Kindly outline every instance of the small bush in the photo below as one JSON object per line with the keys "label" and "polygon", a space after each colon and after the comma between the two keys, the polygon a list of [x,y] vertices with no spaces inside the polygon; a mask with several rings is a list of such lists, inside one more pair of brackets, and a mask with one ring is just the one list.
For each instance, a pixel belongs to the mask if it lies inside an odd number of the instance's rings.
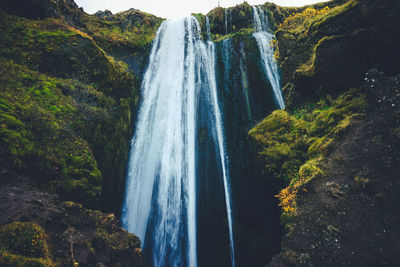
{"label": "small bush", "polygon": [[306,9],[302,12],[297,13],[293,13],[282,22],[279,27],[282,29],[287,30],[293,30],[299,27],[304,25],[305,22],[313,18],[326,13],[331,9],[327,5],[326,7],[320,10],[319,10],[312,8],[308,8]]}
{"label": "small bush", "polygon": [[1,248],[13,254],[21,255],[26,257],[43,258],[47,258],[49,254],[47,242],[47,236],[45,232],[38,224],[31,222],[14,222],[0,228],[0,242]]}

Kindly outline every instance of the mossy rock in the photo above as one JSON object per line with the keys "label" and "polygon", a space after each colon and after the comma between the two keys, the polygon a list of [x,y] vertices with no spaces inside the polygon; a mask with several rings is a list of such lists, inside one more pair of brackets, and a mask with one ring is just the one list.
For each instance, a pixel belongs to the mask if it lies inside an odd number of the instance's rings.
{"label": "mossy rock", "polygon": [[48,267],[57,266],[50,260],[52,259],[37,258],[27,257],[10,253],[0,250],[0,264],[1,266],[24,267]]}
{"label": "mossy rock", "polygon": [[310,101],[314,101],[329,94],[336,96],[353,86],[357,87],[361,84],[364,74],[372,67],[377,67],[389,73],[398,73],[399,68],[393,64],[393,58],[400,59],[400,54],[394,44],[399,41],[399,36],[394,29],[400,26],[398,21],[394,22],[393,18],[399,11],[399,7],[395,5],[393,0],[381,4],[368,0],[351,0],[349,1],[335,1],[299,8],[278,8],[274,10],[274,17],[280,18],[281,23],[289,17],[303,12],[307,8],[318,10],[329,7],[328,11],[324,13],[299,22],[295,29],[287,29],[283,26],[278,27],[276,34],[279,47],[279,63],[282,69],[283,84],[285,88],[289,83],[291,90],[290,94],[285,94],[288,107],[292,107],[294,103],[298,105]]}
{"label": "mossy rock", "polygon": [[281,201],[281,205],[286,212],[295,212],[296,195],[305,190],[308,183],[324,173],[321,162],[328,156],[332,148],[345,131],[353,125],[353,121],[363,117],[366,104],[366,94],[362,88],[354,88],[342,94],[336,98],[329,96],[318,101],[309,103],[301,109],[290,111],[278,110],[274,112],[250,130],[249,135],[259,148],[259,155],[268,174],[276,178],[275,183],[277,187],[282,189],[278,196]]}
{"label": "mossy rock", "polygon": [[41,226],[33,222],[14,222],[0,227],[0,265],[5,266],[55,266],[51,260],[47,240],[47,235]]}
{"label": "mossy rock", "polygon": [[[131,98],[116,100],[98,91],[92,86],[85,85],[75,81],[56,78],[41,74],[3,59],[0,62],[0,67],[5,70],[0,74],[0,83],[3,87],[0,91],[0,144],[6,152],[4,156],[11,164],[17,166],[21,172],[28,171],[36,180],[58,192],[63,199],[79,201],[90,207],[97,207],[100,203],[104,176],[107,177],[107,185],[110,190],[120,190],[125,165],[124,160],[127,156],[129,148],[128,144],[131,134]],[[121,167],[115,168],[116,164]],[[121,178],[115,180],[116,176]]]}

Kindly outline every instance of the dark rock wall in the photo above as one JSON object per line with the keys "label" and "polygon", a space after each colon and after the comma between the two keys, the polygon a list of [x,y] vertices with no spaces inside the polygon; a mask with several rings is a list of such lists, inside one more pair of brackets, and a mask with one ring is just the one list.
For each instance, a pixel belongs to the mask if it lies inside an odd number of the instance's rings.
{"label": "dark rock wall", "polygon": [[[279,42],[279,62],[282,70],[283,90],[287,106],[285,114],[275,113],[256,126],[250,133],[258,147],[260,159],[266,165],[265,172],[278,166],[294,175],[288,178],[278,171],[275,178],[277,184],[283,184],[280,204],[284,209],[281,219],[284,230],[281,253],[274,257],[269,266],[371,266],[394,265],[398,262],[397,247],[392,237],[399,235],[397,215],[399,185],[396,181],[398,171],[398,139],[396,134],[398,126],[398,75],[400,71],[397,64],[400,53],[397,49],[400,7],[398,1],[331,1],[340,4],[331,6],[331,11],[289,30],[277,25],[277,38]],[[280,24],[292,13],[301,12],[305,9],[288,9],[277,7],[275,16]],[[283,147],[272,147],[273,140],[279,140],[280,144],[289,144],[292,148],[289,152]],[[294,122],[291,129],[284,130],[288,122]],[[280,117],[280,124],[274,125],[276,117]],[[291,169],[293,161],[298,168]]]}

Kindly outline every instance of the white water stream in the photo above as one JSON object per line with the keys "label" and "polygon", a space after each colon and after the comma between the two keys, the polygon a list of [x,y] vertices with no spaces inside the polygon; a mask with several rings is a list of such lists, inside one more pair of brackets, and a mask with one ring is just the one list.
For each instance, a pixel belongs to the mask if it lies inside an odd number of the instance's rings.
{"label": "white water stream", "polygon": [[269,32],[270,28],[268,21],[268,17],[265,10],[257,6],[253,6],[254,24],[256,31],[253,35],[257,42],[267,77],[270,83],[274,93],[276,102],[281,109],[285,108],[284,102],[281,90],[279,74],[277,62],[274,58],[274,49],[271,43],[275,36]]}
{"label": "white water stream", "polygon": [[142,83],[142,101],[139,112],[136,130],[131,145],[131,151],[128,168],[126,193],[122,217],[124,227],[135,234],[143,241],[145,249],[150,248],[154,266],[197,266],[196,183],[196,137],[196,119],[199,93],[203,90],[208,90],[211,97],[206,105],[210,107],[213,117],[215,136],[222,171],[229,229],[232,266],[235,266],[234,253],[232,207],[230,196],[230,185],[224,141],[223,125],[219,106],[215,73],[215,47],[211,41],[203,42],[200,27],[194,16],[177,21],[166,21],[160,26],[151,51],[148,68]]}

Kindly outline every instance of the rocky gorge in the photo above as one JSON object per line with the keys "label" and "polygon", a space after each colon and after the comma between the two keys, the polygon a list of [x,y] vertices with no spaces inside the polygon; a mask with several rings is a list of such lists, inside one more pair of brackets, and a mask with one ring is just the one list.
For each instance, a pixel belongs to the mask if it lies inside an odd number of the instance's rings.
{"label": "rocky gorge", "polygon": [[[399,82],[400,4],[393,0],[336,0],[300,8],[289,8],[267,3],[258,7],[269,17],[269,26],[277,40],[265,45],[274,47],[276,63],[279,67],[285,108],[279,109],[265,71],[256,39],[253,7],[246,3],[227,9],[215,8],[206,15],[194,14],[204,40],[212,40],[215,46],[216,85],[224,128],[226,153],[229,160],[230,185],[233,213],[234,256],[237,266],[395,266],[399,260],[397,238],[400,234],[398,164],[400,160],[399,103]],[[71,0],[43,0],[13,1],[0,1],[0,151],[0,188],[2,200],[0,206],[0,266],[152,266],[152,258],[142,247],[139,238],[123,229],[120,223],[128,161],[142,95],[140,88],[147,67],[152,44],[163,19],[134,9],[116,14],[106,11],[88,15]],[[197,256],[199,266],[231,266],[224,185],[218,178],[220,167],[214,163],[218,158],[211,131],[209,109],[199,109],[196,137],[199,159],[203,167],[198,170],[199,180],[197,214]]]}

